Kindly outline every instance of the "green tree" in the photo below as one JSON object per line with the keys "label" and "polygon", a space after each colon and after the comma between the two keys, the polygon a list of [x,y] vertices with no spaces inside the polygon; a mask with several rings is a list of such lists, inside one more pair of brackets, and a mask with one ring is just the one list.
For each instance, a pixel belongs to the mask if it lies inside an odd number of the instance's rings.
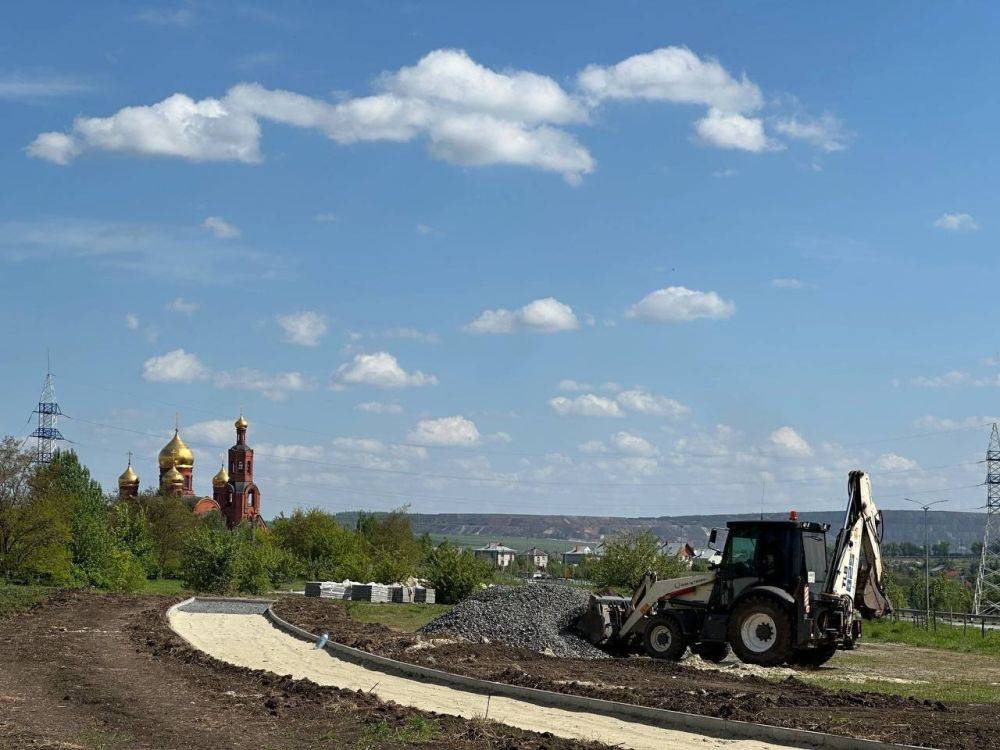
{"label": "green tree", "polygon": [[[932,610],[940,612],[966,612],[971,611],[973,600],[973,592],[960,581],[943,575],[930,577],[930,605]],[[926,606],[925,580],[923,576],[916,576],[907,592],[909,601],[915,608],[922,609]]]}
{"label": "green tree", "polygon": [[118,591],[130,591],[140,589],[145,579],[143,566],[116,537],[112,528],[109,505],[99,483],[95,481],[73,451],[60,451],[55,454],[49,465],[41,468],[36,475],[37,489],[42,496],[61,503],[70,517],[71,533],[69,548],[72,559],[71,576],[73,583]]}
{"label": "green tree", "polygon": [[892,606],[897,609],[905,609],[911,607],[907,587],[899,579],[895,572],[886,570],[884,574],[884,579],[885,591]]}
{"label": "green tree", "polygon": [[675,556],[660,554],[661,545],[656,536],[650,531],[626,532],[604,543],[604,554],[589,564],[589,577],[597,588],[610,588],[631,592],[646,571],[654,571],[661,580],[690,574],[690,569]]}
{"label": "green tree", "polygon": [[303,574],[312,580],[368,580],[371,570],[371,561],[360,536],[341,526],[334,516],[319,509],[302,510],[297,508],[290,516],[280,516],[271,523],[271,530],[276,543],[299,561]]}
{"label": "green tree", "polygon": [[931,546],[931,555],[941,557],[947,557],[950,549],[950,543],[947,541],[939,541]]}
{"label": "green tree", "polygon": [[67,510],[54,495],[39,492],[36,486],[31,454],[21,451],[19,441],[7,436],[0,444],[0,578],[19,578],[42,579],[63,582],[70,578],[71,560],[69,545],[71,536]]}
{"label": "green tree", "polygon": [[121,548],[129,552],[142,567],[147,577],[157,571],[156,551],[149,524],[142,506],[133,500],[122,500],[112,505],[110,520],[112,534]]}
{"label": "green tree", "polygon": [[431,551],[424,564],[424,576],[435,590],[437,601],[443,603],[457,603],[485,584],[491,577],[493,569],[484,561],[476,558],[470,550],[458,548],[446,540]]}
{"label": "green tree", "polygon": [[180,571],[185,540],[189,534],[197,528],[211,522],[198,519],[183,500],[175,496],[167,496],[152,492],[140,494],[138,501],[146,517],[153,546],[154,568],[153,574],[157,577],[174,578],[180,575]]}
{"label": "green tree", "polygon": [[402,507],[388,513],[376,514],[362,512],[357,519],[357,531],[362,539],[371,561],[371,580],[382,583],[391,583],[404,581],[416,574],[421,558],[421,549],[418,540],[414,537],[407,507]]}
{"label": "green tree", "polygon": [[254,529],[245,525],[230,531],[203,525],[191,532],[186,539],[182,554],[181,577],[185,587],[201,592],[221,594],[245,593],[263,594],[286,581],[297,572],[294,557],[275,542],[267,531]]}

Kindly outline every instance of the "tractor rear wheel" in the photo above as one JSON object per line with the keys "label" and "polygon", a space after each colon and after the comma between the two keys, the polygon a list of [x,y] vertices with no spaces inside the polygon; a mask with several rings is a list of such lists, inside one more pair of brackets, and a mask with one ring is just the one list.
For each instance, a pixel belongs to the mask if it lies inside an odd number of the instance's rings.
{"label": "tractor rear wheel", "polygon": [[661,616],[651,619],[644,632],[643,641],[644,648],[649,657],[679,661],[683,656],[687,647],[687,641],[676,619],[672,617]]}
{"label": "tractor rear wheel", "polygon": [[787,610],[771,597],[749,597],[737,606],[730,617],[728,638],[737,656],[743,662],[765,666],[775,666],[787,662],[792,655],[791,640],[791,622]]}

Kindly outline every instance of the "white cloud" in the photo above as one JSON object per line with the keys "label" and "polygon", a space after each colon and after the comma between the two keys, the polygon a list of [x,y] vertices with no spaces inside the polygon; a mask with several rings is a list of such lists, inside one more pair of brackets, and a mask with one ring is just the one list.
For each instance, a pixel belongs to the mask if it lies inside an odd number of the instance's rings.
{"label": "white cloud", "polygon": [[352,362],[341,365],[334,374],[335,382],[350,385],[367,385],[382,388],[397,388],[436,385],[438,381],[436,376],[425,374],[419,371],[407,372],[401,367],[395,357],[385,351],[369,354],[357,354]]}
{"label": "white cloud", "polygon": [[738,170],[730,168],[725,168],[727,169],[717,170],[712,173],[712,176],[716,178],[726,178],[733,177],[739,174]]}
{"label": "white cloud", "polygon": [[151,357],[144,362],[143,369],[143,379],[154,382],[190,382],[208,377],[209,371],[207,367],[203,365],[196,355],[188,353],[183,348],[178,348],[160,356]]}
{"label": "white cloud", "polygon": [[700,104],[734,112],[757,110],[762,105],[763,99],[760,89],[743,75],[739,80],[729,74],[718,61],[710,58],[702,59],[685,47],[666,47],[630,57],[608,68],[592,64],[579,73],[578,82],[582,90],[589,96],[596,99],[644,99],[686,104]]}
{"label": "white cloud", "polygon": [[574,398],[562,397],[555,397],[549,401],[550,407],[561,416],[573,415],[578,416],[603,417],[623,417],[624,413],[616,401],[593,394],[585,394]]}
{"label": "white cloud", "polygon": [[579,329],[579,322],[571,307],[551,297],[536,300],[514,311],[505,309],[485,310],[473,321],[462,328],[469,333],[480,333],[501,334],[512,333],[518,330],[525,330],[537,333],[551,333]]}
{"label": "white cloud", "polygon": [[424,342],[434,344],[440,343],[440,338],[438,334],[434,332],[425,332],[414,328],[406,327],[397,327],[384,330],[381,334],[382,337],[388,339],[406,339]]}
{"label": "white cloud", "polygon": [[780,289],[802,289],[804,285],[802,281],[796,278],[775,278],[771,280],[770,284],[773,288]]}
{"label": "white cloud", "polygon": [[179,297],[167,303],[165,307],[168,311],[186,315],[191,315],[199,309],[199,304],[195,302],[186,300]]}
{"label": "white cloud", "polygon": [[219,372],[215,374],[214,383],[216,387],[258,391],[267,398],[276,401],[284,400],[290,393],[307,391],[315,389],[315,384],[312,379],[298,372],[282,372],[274,374],[268,374],[252,368],[245,367],[230,371]]}
{"label": "white cloud", "polygon": [[284,331],[284,341],[304,346],[317,346],[321,338],[328,331],[328,325],[326,317],[314,311],[303,311],[296,313],[277,316],[277,322]]}
{"label": "white cloud", "polygon": [[578,450],[583,453],[590,454],[598,454],[607,452],[607,447],[603,442],[596,440],[590,440],[579,445]]}
{"label": "white cloud", "polygon": [[874,465],[877,470],[889,472],[899,472],[918,469],[920,465],[915,461],[895,453],[886,453],[877,458]]}
{"label": "white cloud", "polygon": [[712,108],[706,116],[695,123],[695,130],[700,140],[706,144],[722,148],[743,150],[758,153],[781,148],[766,136],[762,119],[747,116],[737,113]]}
{"label": "white cloud", "polygon": [[969,373],[963,371],[953,370],[940,375],[930,376],[919,376],[915,377],[910,380],[910,384],[920,387],[943,388],[969,384],[977,384],[975,380]]}
{"label": "white cloud", "polygon": [[480,442],[480,434],[475,424],[461,415],[455,416],[420,420],[408,435],[408,440],[417,443],[429,445],[444,445],[449,446],[474,445]]}
{"label": "white cloud", "polygon": [[138,330],[140,324],[140,320],[135,314],[131,313],[127,313],[125,316],[125,322],[128,329],[133,331]]}
{"label": "white cloud", "polygon": [[318,223],[335,223],[340,221],[340,218],[338,214],[330,212],[323,212],[315,215],[314,220]]}
{"label": "white cloud", "polygon": [[769,441],[778,451],[781,455],[797,457],[805,457],[813,455],[813,451],[807,441],[803,438],[790,426],[783,426],[772,432],[769,437]]}
{"label": "white cloud", "polygon": [[323,454],[323,447],[315,445],[287,444],[263,444],[257,445],[258,455],[272,457],[278,460],[286,460],[290,459],[312,461],[322,458]]}
{"label": "white cloud", "polygon": [[136,20],[156,25],[173,26],[188,26],[196,20],[195,12],[191,7],[163,8],[150,7],[139,10],[135,15]]}
{"label": "white cloud", "polygon": [[425,236],[430,235],[433,231],[432,227],[426,224],[418,223],[415,228],[415,230],[418,235]]}
{"label": "white cloud", "polygon": [[562,379],[556,386],[558,390],[570,392],[577,392],[594,390],[594,386],[588,383],[578,381],[570,379]]}
{"label": "white cloud", "polygon": [[778,132],[788,137],[805,141],[827,152],[834,152],[846,149],[850,138],[841,121],[832,115],[827,113],[817,118],[811,118],[800,116],[791,116],[776,119],[773,123],[774,129]]}
{"label": "white cloud", "polygon": [[649,415],[667,417],[675,420],[692,412],[689,407],[673,399],[637,388],[623,391],[617,395],[618,403],[628,410]]}
{"label": "white cloud", "polygon": [[38,135],[33,142],[26,147],[25,151],[29,156],[46,160],[59,165],[66,165],[79,154],[80,148],[76,141],[69,135],[59,132],[46,132]]}
{"label": "white cloud", "polygon": [[240,237],[242,233],[240,229],[221,217],[215,216],[210,216],[203,220],[201,227],[210,232],[216,237],[222,239],[231,239]]}
{"label": "white cloud", "polygon": [[974,218],[968,213],[945,213],[935,220],[934,227],[945,230],[956,231],[974,231],[981,228]]}
{"label": "white cloud", "polygon": [[403,408],[400,404],[379,402],[365,402],[357,404],[354,408],[358,411],[375,414],[388,414],[397,415],[403,413]]}
{"label": "white cloud", "polygon": [[385,446],[382,442],[376,439],[368,438],[359,438],[339,437],[334,439],[333,443],[335,447],[352,452],[360,452],[376,454],[384,452]]}
{"label": "white cloud", "polygon": [[[0,258],[16,262],[36,262],[52,259],[73,258],[122,271],[131,279],[137,277],[174,280],[195,284],[213,284],[227,282],[258,282],[291,277],[299,261],[289,255],[233,245],[207,236],[199,227],[53,218],[44,220],[0,222]],[[170,257],[172,262],[164,264],[163,259]]]}
{"label": "white cloud", "polygon": [[625,314],[627,318],[637,318],[648,321],[673,323],[678,322],[686,322],[701,318],[722,319],[731,317],[736,311],[735,303],[724,299],[714,291],[706,292],[691,290],[681,286],[671,286],[652,292],[627,310]]}
{"label": "white cloud", "polygon": [[649,457],[655,456],[659,454],[659,450],[643,437],[630,433],[624,431],[620,431],[612,436],[610,440],[612,446],[619,452],[636,456]]}
{"label": "white cloud", "polygon": [[218,446],[229,446],[235,441],[235,431],[232,420],[221,419],[219,420],[210,420],[184,426],[184,437],[194,442],[202,442]]}
{"label": "white cloud", "polygon": [[77,94],[88,91],[91,87],[83,82],[67,77],[39,77],[14,73],[12,74],[0,74],[0,100],[15,101],[33,101]]}
{"label": "white cloud", "polygon": [[585,109],[550,78],[526,71],[495,72],[478,64],[461,50],[434,50],[414,65],[378,77],[375,94],[332,103],[287,91],[269,90],[257,84],[237,84],[222,99],[208,97],[197,102],[181,92],[153,105],[126,107],[107,118],[77,117],[71,132],[63,134],[63,143],[54,143],[51,133],[37,139],[28,153],[64,163],[83,148],[177,157],[194,161],[225,160],[253,163],[260,161],[261,120],[317,130],[340,145],[364,141],[410,141],[423,136],[431,153],[445,161],[466,166],[509,164],[528,166],[560,173],[572,183],[594,169],[593,159],[571,134],[551,126],[585,120]]}
{"label": "white cloud", "polygon": [[930,415],[926,415],[918,419],[914,422],[914,426],[919,429],[939,431],[953,430],[966,428],[985,427],[995,422],[1000,422],[1000,417],[986,416],[972,416],[960,419],[942,418]]}

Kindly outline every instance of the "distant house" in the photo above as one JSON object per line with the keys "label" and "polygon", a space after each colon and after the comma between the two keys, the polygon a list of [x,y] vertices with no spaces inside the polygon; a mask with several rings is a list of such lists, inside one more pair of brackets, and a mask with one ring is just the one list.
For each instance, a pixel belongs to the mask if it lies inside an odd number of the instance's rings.
{"label": "distant house", "polygon": [[660,549],[660,554],[667,556],[676,557],[690,566],[696,555],[694,548],[689,544],[685,542],[670,542],[663,545]]}
{"label": "distant house", "polygon": [[547,567],[549,556],[546,551],[535,547],[533,547],[523,553],[526,563],[536,570],[543,570]]}
{"label": "distant house", "polygon": [[501,542],[491,542],[484,547],[473,549],[474,556],[485,560],[494,567],[503,569],[509,567],[514,560],[517,554],[516,550],[506,546]]}
{"label": "distant house", "polygon": [[583,545],[577,545],[563,554],[563,563],[567,565],[577,565],[594,556],[594,551],[589,546]]}

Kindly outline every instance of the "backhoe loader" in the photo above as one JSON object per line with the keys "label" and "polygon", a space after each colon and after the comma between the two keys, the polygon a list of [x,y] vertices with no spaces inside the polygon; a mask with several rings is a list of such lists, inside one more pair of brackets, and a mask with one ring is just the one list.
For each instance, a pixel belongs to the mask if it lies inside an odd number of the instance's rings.
{"label": "backhoe loader", "polygon": [[630,597],[592,595],[588,609],[576,627],[594,644],[617,652],[642,648],[652,657],[679,661],[688,649],[709,661],[722,661],[732,651],[744,662],[765,666],[784,664],[818,666],[829,660],[838,649],[852,649],[861,636],[861,618],[881,617],[892,610],[885,592],[881,543],[883,531],[882,516],[872,499],[870,478],[860,469],[848,474],[848,509],[829,560],[825,541],[829,525],[799,520],[794,510],[787,521],[730,521],[726,530],[712,529],[709,546],[722,550],[721,562],[710,572],[658,581],[655,574],[647,571]]}

